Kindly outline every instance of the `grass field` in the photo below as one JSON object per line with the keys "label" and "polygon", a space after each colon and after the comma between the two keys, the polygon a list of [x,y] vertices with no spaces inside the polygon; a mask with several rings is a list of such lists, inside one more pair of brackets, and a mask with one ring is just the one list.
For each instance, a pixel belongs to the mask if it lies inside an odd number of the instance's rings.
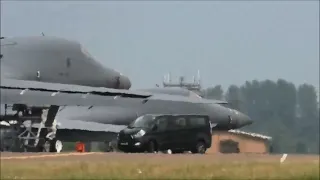
{"label": "grass field", "polygon": [[[12,154],[1,154],[1,179],[278,179],[298,180],[311,179],[319,179],[319,156],[295,155],[288,155],[287,159],[282,163],[280,163],[281,155],[243,155],[239,154],[229,155],[199,155],[183,154],[179,155],[157,154],[137,154],[103,153],[83,155],[78,154],[74,155],[61,154],[54,157],[42,157],[39,155],[28,155],[24,154],[16,155]],[[26,159],[13,159],[22,157]]]}

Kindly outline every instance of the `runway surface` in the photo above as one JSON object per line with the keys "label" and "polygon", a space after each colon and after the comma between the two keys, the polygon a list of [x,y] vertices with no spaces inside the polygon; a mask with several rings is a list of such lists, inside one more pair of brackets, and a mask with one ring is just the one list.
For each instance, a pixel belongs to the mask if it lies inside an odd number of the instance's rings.
{"label": "runway surface", "polygon": [[[207,154],[203,155],[187,154],[154,154],[134,153],[130,154],[120,153],[103,153],[97,152],[79,153],[75,152],[69,153],[61,153],[57,154],[51,153],[21,153],[1,152],[0,156],[2,161],[9,161],[26,160],[24,159],[33,160],[54,160],[73,161],[75,160],[80,161],[100,161],[115,160],[119,161],[124,160],[128,161],[129,160],[145,159],[145,158],[149,159],[165,161],[179,161],[181,160],[192,161],[193,159],[198,161],[202,159],[205,161],[209,158],[215,161],[229,161],[233,162],[238,161],[274,161],[280,161],[284,154],[273,155],[263,154]],[[295,162],[306,161],[314,161],[315,163],[319,163],[319,155],[304,155],[288,154],[285,161]]]}

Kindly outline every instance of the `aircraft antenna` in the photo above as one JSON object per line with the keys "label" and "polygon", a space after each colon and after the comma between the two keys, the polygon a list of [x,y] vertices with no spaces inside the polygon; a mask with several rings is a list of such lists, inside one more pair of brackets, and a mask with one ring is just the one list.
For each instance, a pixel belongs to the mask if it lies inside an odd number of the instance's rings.
{"label": "aircraft antenna", "polygon": [[169,83],[170,79],[169,81],[170,77],[169,72],[167,75],[166,83]]}
{"label": "aircraft antenna", "polygon": [[200,84],[201,79],[200,74],[200,70],[198,70],[198,83]]}
{"label": "aircraft antenna", "polygon": [[170,79],[169,74],[167,74],[166,77],[166,83],[170,82],[169,81],[169,77]]}
{"label": "aircraft antenna", "polygon": [[187,89],[194,92],[199,95],[201,90],[200,77],[200,73],[198,69],[198,74],[197,76],[193,76],[193,82],[187,83],[189,82],[185,82],[185,78],[184,76],[180,76],[178,80],[178,82],[173,83],[171,82],[170,73],[167,74],[167,83],[163,82],[163,86],[166,87],[178,87]]}

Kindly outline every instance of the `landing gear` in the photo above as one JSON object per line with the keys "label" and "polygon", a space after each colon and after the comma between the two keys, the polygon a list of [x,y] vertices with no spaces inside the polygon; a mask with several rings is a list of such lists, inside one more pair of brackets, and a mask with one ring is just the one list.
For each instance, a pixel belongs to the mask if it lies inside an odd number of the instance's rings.
{"label": "landing gear", "polygon": [[49,140],[45,141],[44,145],[43,146],[43,152],[53,152],[60,153],[62,149],[63,145],[61,141],[56,139],[52,139],[54,140]]}
{"label": "landing gear", "polygon": [[[13,105],[12,111],[16,109],[17,113],[13,115],[9,115],[1,116],[1,120],[6,120],[11,122],[14,121],[16,122],[10,124],[11,132],[9,136],[3,140],[7,141],[11,141],[9,151],[28,152],[61,152],[63,146],[61,141],[56,139],[56,132],[57,130],[55,118],[59,108],[59,106],[41,107],[28,107],[25,105]],[[5,108],[9,107],[6,104]],[[19,114],[22,112],[21,116]]]}

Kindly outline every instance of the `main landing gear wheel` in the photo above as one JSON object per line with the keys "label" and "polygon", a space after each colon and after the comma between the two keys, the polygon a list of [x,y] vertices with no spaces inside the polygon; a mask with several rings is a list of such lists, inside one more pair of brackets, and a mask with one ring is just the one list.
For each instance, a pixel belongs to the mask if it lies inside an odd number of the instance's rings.
{"label": "main landing gear wheel", "polygon": [[46,152],[50,152],[50,150],[51,146],[50,148],[51,144],[50,141],[46,141],[43,146],[43,151]]}
{"label": "main landing gear wheel", "polygon": [[60,153],[63,147],[63,145],[61,141],[60,140],[56,140],[55,143],[55,152]]}
{"label": "main landing gear wheel", "polygon": [[63,147],[63,145],[61,141],[56,139],[52,139],[54,140],[48,140],[44,143],[43,147],[43,151],[46,152],[55,152],[60,153]]}

